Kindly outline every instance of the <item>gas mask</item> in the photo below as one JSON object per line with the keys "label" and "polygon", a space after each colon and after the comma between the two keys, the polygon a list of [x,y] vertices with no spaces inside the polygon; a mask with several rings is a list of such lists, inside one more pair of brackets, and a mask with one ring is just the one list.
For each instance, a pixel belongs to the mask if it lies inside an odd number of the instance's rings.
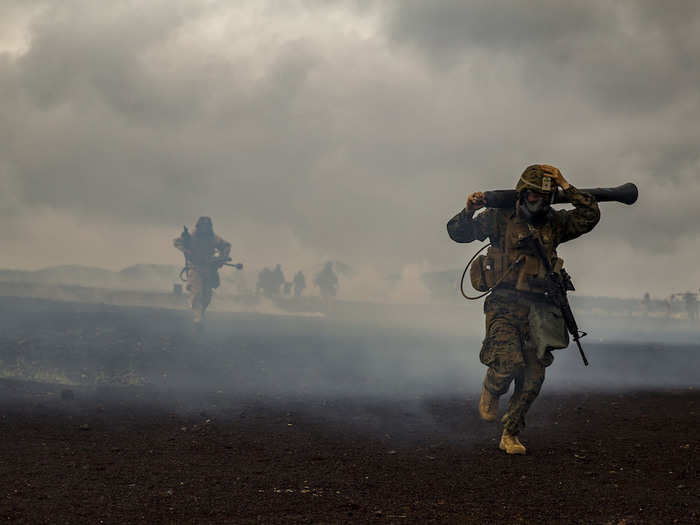
{"label": "gas mask", "polygon": [[[546,218],[550,211],[553,194],[547,194],[526,190],[522,192],[520,199],[519,208],[520,213],[528,222],[535,223],[541,222]],[[536,200],[533,196],[537,196]]]}

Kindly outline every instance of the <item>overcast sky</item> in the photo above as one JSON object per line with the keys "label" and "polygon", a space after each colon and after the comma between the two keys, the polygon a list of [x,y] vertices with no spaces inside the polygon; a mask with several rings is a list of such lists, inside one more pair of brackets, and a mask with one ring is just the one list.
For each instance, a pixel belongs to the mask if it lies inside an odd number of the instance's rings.
{"label": "overcast sky", "polygon": [[637,205],[603,204],[601,224],[587,236],[559,249],[580,291],[593,295],[659,296],[700,287],[700,5],[696,2],[616,1],[399,1],[389,2],[157,0],[115,2],[3,0],[0,11],[0,267],[32,268],[71,263],[117,268],[140,262],[179,264],[170,240],[200,215],[212,215],[217,232],[232,242],[235,258],[254,265],[282,263],[291,269],[330,259],[342,260],[370,275],[458,268],[478,245],[457,245],[446,235],[445,224],[472,191],[513,187],[524,166],[534,163],[553,163],[578,187],[611,186],[633,180],[641,189]]}

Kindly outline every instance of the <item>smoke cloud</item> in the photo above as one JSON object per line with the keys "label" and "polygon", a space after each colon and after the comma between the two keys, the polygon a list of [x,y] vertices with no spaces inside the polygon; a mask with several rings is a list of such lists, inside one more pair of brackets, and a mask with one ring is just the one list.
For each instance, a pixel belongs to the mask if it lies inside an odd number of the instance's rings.
{"label": "smoke cloud", "polygon": [[170,239],[200,215],[212,215],[217,232],[233,243],[235,257],[248,264],[307,268],[329,259],[344,261],[362,275],[410,274],[412,268],[443,270],[460,266],[472,249],[452,243],[443,227],[472,191],[512,187],[524,166],[536,162],[554,163],[576,186],[610,186],[633,180],[640,187],[640,200],[634,207],[605,203],[602,222],[592,233],[561,250],[579,290],[591,295],[656,295],[696,288],[700,282],[698,259],[700,160],[696,145],[700,130],[700,65],[700,8],[693,2],[674,2],[672,10],[655,2],[537,2],[524,7],[520,2],[263,2],[175,1],[91,3],[83,0],[57,1],[4,2],[0,9],[0,195],[2,267],[38,268],[50,264],[91,264],[114,269],[140,262],[178,264]]}

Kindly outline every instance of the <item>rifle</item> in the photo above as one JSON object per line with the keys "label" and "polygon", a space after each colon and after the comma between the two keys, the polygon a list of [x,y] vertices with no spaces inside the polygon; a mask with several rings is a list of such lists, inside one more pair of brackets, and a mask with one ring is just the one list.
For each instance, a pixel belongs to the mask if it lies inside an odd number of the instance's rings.
{"label": "rifle", "polygon": [[566,271],[562,268],[561,273],[555,273],[551,263],[540,240],[531,234],[523,240],[530,245],[545,267],[546,273],[545,279],[537,280],[537,284],[544,286],[545,294],[555,306],[559,308],[562,314],[567,330],[571,335],[577,346],[584,365],[588,366],[589,364],[580,342],[580,338],[586,336],[586,332],[580,331],[577,324],[570,306],[567,296],[567,291],[576,291],[570,277]]}

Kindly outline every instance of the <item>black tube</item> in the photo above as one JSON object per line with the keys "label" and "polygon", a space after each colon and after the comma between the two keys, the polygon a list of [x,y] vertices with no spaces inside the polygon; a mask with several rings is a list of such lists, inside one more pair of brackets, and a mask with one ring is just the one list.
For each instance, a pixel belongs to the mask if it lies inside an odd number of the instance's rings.
{"label": "black tube", "polygon": [[[588,193],[594,196],[597,202],[618,202],[629,205],[635,203],[638,197],[638,187],[633,183],[626,183],[617,187],[609,188],[595,188],[581,189],[580,191]],[[492,208],[509,208],[514,207],[517,199],[517,194],[516,190],[494,190],[484,192],[486,206]],[[566,203],[570,202],[562,189],[559,189],[554,199],[554,203]]]}

